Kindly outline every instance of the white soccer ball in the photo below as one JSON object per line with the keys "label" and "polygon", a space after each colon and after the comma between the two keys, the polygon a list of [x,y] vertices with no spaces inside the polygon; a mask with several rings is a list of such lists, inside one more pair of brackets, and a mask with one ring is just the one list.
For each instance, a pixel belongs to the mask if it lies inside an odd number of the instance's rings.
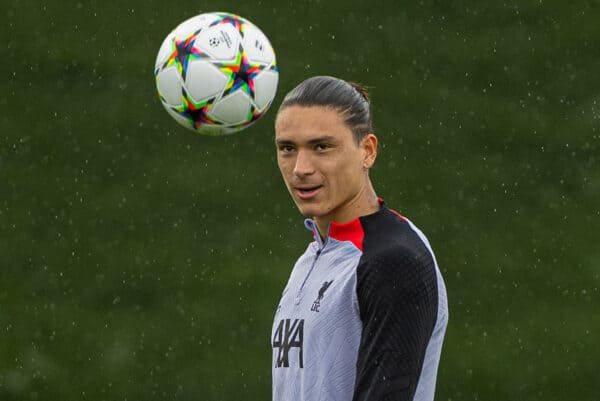
{"label": "white soccer ball", "polygon": [[268,39],[262,31],[249,21],[237,15],[221,12],[200,14],[187,20],[174,29],[161,44],[156,60],[154,74],[159,97],[167,112],[181,125],[203,134],[214,135],[223,135],[232,133],[248,127],[265,114],[274,99],[278,82],[278,70],[274,51]]}

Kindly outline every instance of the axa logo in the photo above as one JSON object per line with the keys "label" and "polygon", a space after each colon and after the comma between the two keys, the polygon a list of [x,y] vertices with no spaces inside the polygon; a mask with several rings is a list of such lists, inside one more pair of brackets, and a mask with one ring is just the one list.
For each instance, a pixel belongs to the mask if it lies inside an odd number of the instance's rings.
{"label": "axa logo", "polygon": [[273,341],[273,348],[278,348],[277,362],[275,366],[278,368],[290,366],[290,351],[295,350],[297,351],[299,368],[303,368],[303,348],[304,326],[304,319],[282,319],[279,324],[274,334]]}
{"label": "axa logo", "polygon": [[318,295],[311,308],[311,311],[318,312],[319,312],[320,303],[324,296],[325,291],[328,289],[331,284],[332,284],[333,280],[332,280],[328,282],[324,282],[318,293]]}

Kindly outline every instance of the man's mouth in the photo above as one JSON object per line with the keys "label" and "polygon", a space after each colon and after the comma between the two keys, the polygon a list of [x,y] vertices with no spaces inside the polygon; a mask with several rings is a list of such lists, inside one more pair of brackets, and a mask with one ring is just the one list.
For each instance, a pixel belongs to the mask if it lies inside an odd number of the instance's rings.
{"label": "man's mouth", "polygon": [[323,187],[319,185],[317,186],[312,186],[294,187],[294,191],[300,199],[306,200],[310,199],[316,196],[319,191],[319,190]]}

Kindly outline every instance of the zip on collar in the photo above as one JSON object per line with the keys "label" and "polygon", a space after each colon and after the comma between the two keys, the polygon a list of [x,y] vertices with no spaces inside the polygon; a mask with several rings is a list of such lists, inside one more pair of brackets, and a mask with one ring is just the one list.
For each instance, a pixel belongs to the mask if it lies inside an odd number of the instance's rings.
{"label": "zip on collar", "polygon": [[330,238],[340,241],[350,241],[356,248],[362,252],[363,248],[364,231],[362,221],[362,219],[367,219],[379,213],[384,213],[388,210],[383,201],[383,199],[379,198],[380,204],[380,209],[372,214],[370,215],[358,217],[346,223],[338,223],[334,221],[330,222],[327,228],[327,233],[324,239],[321,236],[314,220],[310,218],[305,219],[304,224],[307,229],[312,232],[317,245],[317,249],[320,251],[326,246]]}
{"label": "zip on collar", "polygon": [[313,236],[318,246],[318,249],[321,250],[325,245],[329,236],[329,232],[331,225],[332,224],[328,224],[327,235],[324,240],[322,239],[315,222],[312,218],[308,218],[304,220],[304,224],[307,229],[313,233]]}

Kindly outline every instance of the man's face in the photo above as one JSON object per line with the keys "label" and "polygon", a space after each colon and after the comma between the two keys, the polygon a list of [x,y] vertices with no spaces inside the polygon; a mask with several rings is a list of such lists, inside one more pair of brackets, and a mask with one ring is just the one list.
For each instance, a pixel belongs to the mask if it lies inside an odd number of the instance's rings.
{"label": "man's face", "polygon": [[288,106],[279,113],[275,125],[278,164],[284,180],[291,195],[303,215],[310,216],[324,222],[334,221],[344,223],[357,217],[353,207],[369,187],[368,170],[374,159],[364,141],[357,144],[349,127],[344,123],[342,114],[332,108],[316,106],[307,107],[301,106]]}

